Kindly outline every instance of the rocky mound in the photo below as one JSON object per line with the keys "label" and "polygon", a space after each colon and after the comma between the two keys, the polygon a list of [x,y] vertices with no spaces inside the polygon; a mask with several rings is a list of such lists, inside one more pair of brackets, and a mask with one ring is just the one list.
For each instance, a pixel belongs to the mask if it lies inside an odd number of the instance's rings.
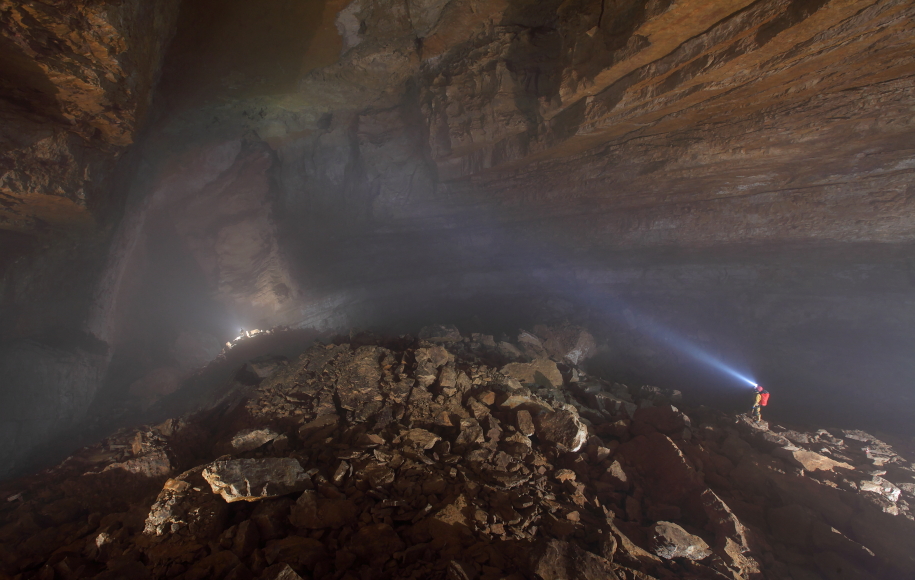
{"label": "rocky mound", "polygon": [[884,443],[860,431],[794,431],[700,408],[686,413],[677,408],[680,393],[651,387],[632,388],[589,377],[576,367],[594,344],[580,328],[538,329],[509,344],[483,335],[462,336],[455,328],[433,326],[414,338],[380,339],[360,336],[330,344],[317,344],[293,362],[277,361],[273,373],[253,387],[235,382],[212,408],[152,427],[120,433],[41,474],[5,484],[0,533],[0,578],[365,579],[411,578],[490,579],[845,578],[908,578],[915,574],[915,524],[907,500],[915,500],[915,469]]}

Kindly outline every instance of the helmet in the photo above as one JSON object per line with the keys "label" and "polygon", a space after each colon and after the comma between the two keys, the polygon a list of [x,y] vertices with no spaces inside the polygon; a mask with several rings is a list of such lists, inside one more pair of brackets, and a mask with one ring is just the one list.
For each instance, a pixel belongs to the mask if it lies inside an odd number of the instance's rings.
{"label": "helmet", "polygon": [[764,391],[764,389],[762,385],[757,385],[756,388],[757,391],[760,392]]}

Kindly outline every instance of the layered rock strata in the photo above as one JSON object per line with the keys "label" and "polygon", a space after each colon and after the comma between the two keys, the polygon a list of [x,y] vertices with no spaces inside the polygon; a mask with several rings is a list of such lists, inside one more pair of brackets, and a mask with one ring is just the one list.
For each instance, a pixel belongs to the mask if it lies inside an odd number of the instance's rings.
{"label": "layered rock strata", "polygon": [[[498,343],[484,335],[459,337],[449,330],[434,342],[406,337],[317,344],[253,388],[228,385],[226,396],[212,408],[158,425],[119,433],[42,474],[4,485],[2,573],[23,578],[367,578],[592,579],[908,577],[915,569],[911,542],[915,521],[908,501],[915,501],[914,468],[889,445],[862,431],[792,430],[702,408],[682,412],[679,393],[646,386],[634,388],[589,377],[561,357],[519,352],[526,344]],[[560,384],[544,384],[521,376],[514,365],[532,362],[559,369]],[[251,449],[254,433],[270,434]]]}
{"label": "layered rock strata", "polygon": [[3,1],[0,5],[0,49],[4,53],[0,70],[0,172],[0,228],[30,232],[51,227],[64,228],[93,223],[91,211],[119,194],[112,190],[111,175],[117,158],[132,144],[149,107],[165,50],[174,32],[178,15],[179,0],[169,0],[152,4],[135,0],[124,2],[65,1],[33,2]]}

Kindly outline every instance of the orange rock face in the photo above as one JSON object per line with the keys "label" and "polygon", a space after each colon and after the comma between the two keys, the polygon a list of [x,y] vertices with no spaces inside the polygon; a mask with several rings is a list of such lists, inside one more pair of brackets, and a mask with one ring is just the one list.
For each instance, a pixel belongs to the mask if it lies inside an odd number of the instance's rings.
{"label": "orange rock face", "polygon": [[88,221],[87,206],[104,195],[115,158],[132,142],[147,110],[163,53],[174,31],[178,8],[177,0],[151,4],[135,0],[126,2],[52,1],[43,3],[6,1],[0,3],[0,49],[4,53],[0,70],[0,115],[4,119],[0,142],[0,228],[27,231],[46,225],[65,226]]}

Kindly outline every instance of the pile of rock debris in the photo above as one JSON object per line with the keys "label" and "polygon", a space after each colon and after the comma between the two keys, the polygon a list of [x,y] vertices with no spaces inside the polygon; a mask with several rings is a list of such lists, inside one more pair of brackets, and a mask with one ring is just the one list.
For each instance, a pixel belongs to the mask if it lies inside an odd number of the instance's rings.
{"label": "pile of rock debris", "polygon": [[831,430],[804,434],[701,408],[685,413],[677,408],[681,394],[652,387],[633,388],[588,377],[577,366],[595,345],[583,329],[538,327],[512,343],[483,335],[462,336],[452,327],[429,327],[417,339],[358,337],[314,346],[293,362],[277,360],[271,373],[257,385],[233,384],[213,407],[155,426],[118,434],[43,473],[5,484],[0,516],[0,578],[164,578],[241,580],[446,578],[458,580],[539,579],[759,578],[778,579],[912,578],[915,573],[915,523],[907,500],[915,500],[915,470],[887,445],[864,432]]}

